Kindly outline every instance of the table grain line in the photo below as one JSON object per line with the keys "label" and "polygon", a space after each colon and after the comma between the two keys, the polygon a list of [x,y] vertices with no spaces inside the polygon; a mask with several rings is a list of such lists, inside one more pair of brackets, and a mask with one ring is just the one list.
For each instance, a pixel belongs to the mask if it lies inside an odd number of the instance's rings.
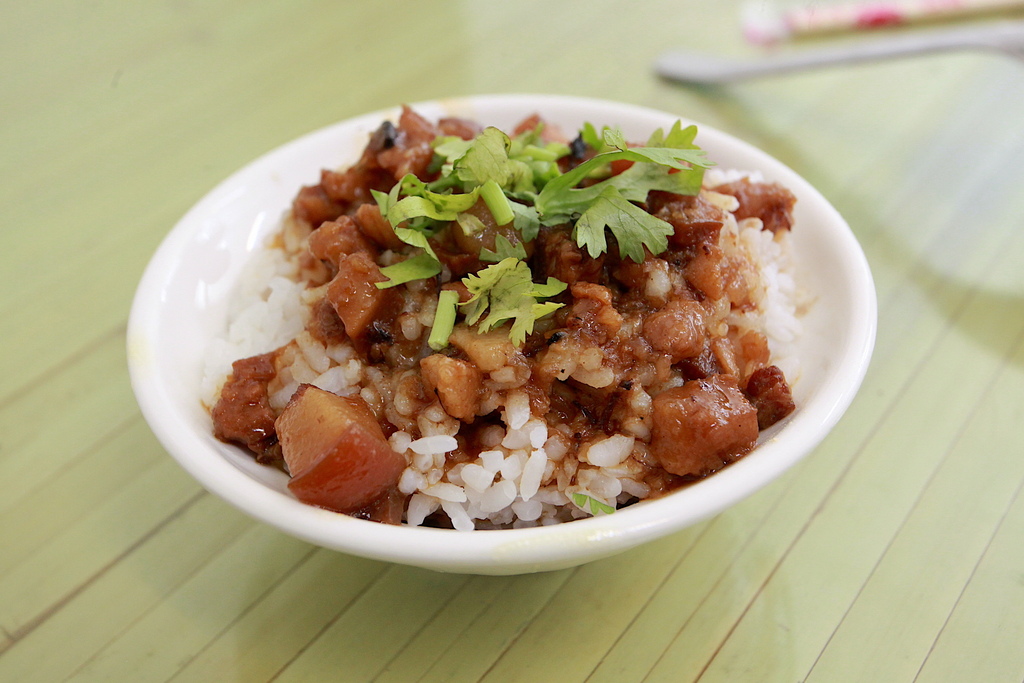
{"label": "table grain line", "polygon": [[[116,642],[133,628],[142,620],[161,606],[166,597],[153,602],[145,609],[139,612],[116,633],[109,637],[107,641],[95,649],[93,653],[85,659],[69,674],[63,680],[68,681],[72,679],[99,656],[106,649]],[[220,553],[215,553],[203,562],[198,564],[188,573],[180,577],[175,588],[179,588],[197,575],[209,565]],[[202,490],[164,521],[168,521],[178,516],[207,492]]]}
{"label": "table grain line", "polygon": [[[522,636],[529,626],[529,623],[522,626],[499,653],[497,653],[490,665],[480,677],[479,681],[484,681],[501,661]],[[534,617],[542,612],[552,601],[559,592],[578,572],[580,567],[576,566],[571,568],[558,590],[554,591],[543,604],[536,610]]]}
{"label": "table grain line", "polygon": [[[652,672],[656,669],[658,665],[664,658],[666,654],[679,637],[681,633],[685,630],[696,614],[704,605],[725,579],[726,575],[728,569],[734,566],[740,553],[736,553],[718,578],[695,606],[694,608],[676,631],[669,644],[662,652],[659,656],[648,668],[644,675],[643,681],[648,680]],[[751,530],[740,549],[745,549],[752,543],[754,539],[767,522],[768,518],[775,512],[785,498],[787,493],[795,484],[791,478],[786,487],[778,494],[774,503],[770,506],[768,510],[762,517],[758,524]],[[673,569],[662,583],[662,585],[683,561],[685,556],[676,563]],[[636,617],[634,618],[616,641],[617,642],[631,625],[635,621]],[[637,614],[645,610],[653,596],[645,604],[643,609]],[[721,643],[716,650],[721,648]],[[688,549],[687,555],[690,553]],[[591,676],[594,674],[592,670]],[[693,544],[696,546],[697,542]]]}
{"label": "table grain line", "polygon": [[[947,315],[943,325],[920,356],[912,371],[908,373],[898,391],[893,394],[887,406],[891,407],[903,397],[909,386],[920,373],[940,343],[954,328],[954,321],[960,318],[979,289],[979,284],[974,284],[960,295],[960,299],[951,315]],[[855,455],[840,474],[822,501],[811,514],[809,521],[818,516],[828,499],[846,475],[856,459]],[[906,269],[900,281],[914,282],[913,274],[921,270],[928,271],[923,250],[911,267]],[[897,302],[900,288],[894,286],[880,307],[880,312],[886,311]],[[1005,253],[1004,248],[994,249],[993,255],[981,269],[982,273],[990,272],[993,266]],[[876,421],[871,431],[866,434],[857,451],[861,452],[865,444],[876,432],[880,421]],[[935,284],[925,292],[931,295],[942,286],[944,280],[937,278]],[[941,230],[928,243],[929,249],[937,242],[941,242]],[[1011,234],[1000,246],[1004,246],[1014,238]]]}
{"label": "table grain line", "polygon": [[[963,418],[959,427],[942,456],[936,463],[927,479],[921,487],[914,501],[893,533],[882,552],[878,556],[871,570],[867,574],[853,598],[836,624],[810,667],[805,674],[805,678],[810,677],[825,651],[847,618],[868,584],[890,551],[908,522],[913,516],[929,488],[959,444],[970,424],[981,408],[984,398],[999,381],[1002,372],[1024,340],[1024,328],[1022,328],[1000,363],[980,393],[981,399],[974,404],[971,409]],[[1004,512],[997,527],[1001,524],[1007,513],[1008,508]],[[961,596],[969,581],[969,576],[961,590]],[[1024,485],[1023,480],[1017,491]],[[991,536],[986,548],[991,542]],[[924,666],[923,659],[920,667]]]}
{"label": "table grain line", "polygon": [[203,498],[209,495],[205,489],[201,489],[178,508],[143,535],[134,541],[123,551],[73,589],[52,604],[11,634],[12,641],[8,650],[26,637],[59,612],[64,607],[118,564],[155,536],[169,524],[182,515],[191,507]]}
{"label": "table grain line", "polygon": [[[456,635],[442,652],[438,653],[433,662],[421,673],[416,683],[423,680],[452,649],[459,640],[459,636],[469,631],[498,599],[502,593],[495,592],[472,620]],[[407,642],[403,648],[394,654],[373,679],[374,683],[384,674],[389,666],[407,649],[409,644],[426,629],[426,623]],[[443,604],[435,613],[429,623],[434,621],[445,606]],[[466,589],[467,582],[460,587],[459,592]],[[478,581],[481,577],[475,577]]]}
{"label": "table grain line", "polygon": [[980,554],[958,595],[946,617],[941,628],[937,632],[928,651],[923,659],[913,680],[917,682],[937,644],[948,625],[950,620],[957,609],[979,568],[987,556],[992,544],[1005,523],[1008,516],[1024,492],[1024,479],[1019,484],[1013,496],[1003,512],[998,523],[989,537],[984,549]]}
{"label": "table grain line", "polygon": [[[143,420],[140,412],[134,412],[127,418],[115,424],[109,431],[105,432],[96,440],[88,444],[67,462],[67,469],[73,467],[94,454],[128,431],[136,424]],[[43,480],[28,490],[20,492],[19,497],[12,501],[4,501],[9,504],[0,509],[0,521],[7,514],[18,506],[23,500],[32,496],[42,489],[52,485],[52,481]],[[1,577],[8,572],[0,572]],[[50,540],[54,536],[50,536],[45,540]],[[18,565],[12,565],[12,569]],[[56,533],[60,533],[59,529]]]}
{"label": "table grain line", "polygon": [[[411,633],[405,641],[380,668],[371,680],[371,683],[377,681],[414,640],[432,624],[436,621],[438,617],[448,604],[440,603],[431,615],[429,619],[425,620],[415,632]],[[462,583],[454,593],[452,599],[459,593],[464,590],[471,579],[470,575],[464,575]],[[450,650],[450,645],[444,652],[440,653],[432,664],[433,665]],[[488,605],[492,604],[496,596],[488,602]],[[419,679],[421,680],[425,676],[427,671]]]}
{"label": "table grain line", "polygon": [[127,333],[127,319],[125,321],[105,330],[70,353],[58,359],[31,378],[23,382],[0,396],[0,411],[4,410],[15,403],[24,394],[33,388],[42,384],[52,382],[54,378],[64,372],[69,368],[94,352],[103,345],[118,336],[125,337]]}
{"label": "table grain line", "polygon": [[199,648],[180,664],[177,670],[168,678],[164,682],[168,683],[177,677],[197,659],[255,608],[260,604],[286,580],[292,576],[296,571],[304,565],[318,552],[322,552],[322,548],[312,545],[303,556],[286,572],[272,582],[242,610],[215,634],[208,640],[206,644]]}
{"label": "table grain line", "polygon": [[386,575],[395,570],[396,565],[388,564],[374,579],[366,584],[358,593],[354,594],[338,612],[330,619],[301,647],[265,682],[270,683],[276,680],[303,654],[327,632],[348,610],[353,604],[361,598]]}
{"label": "table grain line", "polygon": [[[591,680],[604,661],[607,654],[613,651],[655,598],[678,570],[680,566],[694,551],[706,534],[711,533],[714,521],[725,516],[728,512],[724,511],[717,515],[705,525],[702,531],[667,572],[656,588],[651,593],[626,626],[621,630],[619,635],[583,681]],[[759,530],[766,524],[768,519],[781,503],[794,483],[790,480],[784,489],[777,494],[775,500],[748,535],[740,547],[744,549],[748,547]],[[707,600],[715,591],[725,576],[724,571],[720,578],[712,584],[671,639],[670,644],[674,642]],[[648,667],[645,679],[663,658],[668,648]],[[726,570],[734,565],[739,553],[736,553],[727,565]]]}
{"label": "table grain line", "polygon": [[[653,599],[665,586],[683,561],[692,553],[694,548],[706,534],[710,532],[713,520],[709,520],[695,539],[668,571],[627,624],[621,629],[619,634],[599,660],[595,664],[585,678],[584,683],[590,680],[603,662],[606,655],[614,650],[625,635],[633,626],[641,614],[645,612]],[[697,604],[697,609],[703,604],[704,598]],[[717,582],[712,587],[712,592]],[[761,527],[760,523],[757,528]]]}

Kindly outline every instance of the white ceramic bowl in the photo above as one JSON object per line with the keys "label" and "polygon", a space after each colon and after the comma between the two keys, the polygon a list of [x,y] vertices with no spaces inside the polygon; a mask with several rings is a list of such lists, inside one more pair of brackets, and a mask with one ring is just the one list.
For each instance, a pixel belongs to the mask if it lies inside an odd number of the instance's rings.
{"label": "white ceramic bowl", "polygon": [[[221,183],[188,212],[164,240],[145,272],[131,310],[127,341],[131,381],[142,412],[162,444],[201,485],[254,517],[312,543],[356,555],[446,571],[491,574],[511,574],[563,568],[617,553],[710,517],[768,484],[818,445],[848,407],[864,376],[874,343],[877,306],[870,271],[860,247],[842,217],[812,186],[784,165],[748,144],[701,124],[697,141],[720,167],[762,171],[766,179],[782,183],[798,196],[793,242],[801,283],[817,300],[803,321],[805,332],[799,346],[802,374],[793,391],[799,407],[788,419],[766,432],[756,450],[717,474],[660,499],[639,503],[611,514],[554,526],[514,530],[468,532],[376,524],[302,504],[289,494],[283,473],[256,464],[250,456],[213,438],[210,417],[199,401],[202,361],[207,342],[225,331],[226,304],[246,260],[275,229],[300,186],[317,182],[320,170],[353,163],[382,119],[397,117],[397,109],[364,115],[314,132],[263,156]],[[645,140],[653,129],[670,126],[680,116],[624,104],[562,96],[496,95],[414,104],[415,109],[430,119],[446,115],[464,116],[507,129],[534,112],[572,133],[584,122],[621,126],[628,139]]]}

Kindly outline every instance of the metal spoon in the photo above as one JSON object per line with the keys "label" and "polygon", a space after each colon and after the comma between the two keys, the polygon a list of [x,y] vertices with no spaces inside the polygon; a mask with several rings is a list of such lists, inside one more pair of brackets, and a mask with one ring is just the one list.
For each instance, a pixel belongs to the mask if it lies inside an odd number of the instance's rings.
{"label": "metal spoon", "polygon": [[722,58],[698,52],[673,51],[663,54],[655,64],[656,73],[667,79],[695,84],[711,84],[731,82],[754,77],[781,74],[826,66],[856,63],[951,50],[982,49],[999,51],[1024,60],[1024,22],[1006,22],[981,26],[900,35],[839,47],[813,49],[746,60]]}

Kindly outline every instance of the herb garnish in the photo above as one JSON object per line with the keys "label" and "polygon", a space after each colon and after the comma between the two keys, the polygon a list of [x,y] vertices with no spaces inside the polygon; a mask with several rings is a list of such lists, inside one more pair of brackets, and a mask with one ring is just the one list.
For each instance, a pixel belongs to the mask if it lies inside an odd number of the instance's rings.
{"label": "herb garnish", "polygon": [[610,514],[614,512],[615,508],[604,503],[591,496],[581,493],[572,493],[571,496],[574,503],[577,507],[585,512],[589,512],[596,517],[599,514]]}
{"label": "herb garnish", "polygon": [[[461,280],[471,294],[470,300],[459,305],[468,323],[484,332],[511,320],[510,338],[517,346],[524,343],[536,321],[558,309],[563,304],[541,301],[563,292],[568,285],[550,277],[544,284],[534,282],[523,245],[536,237],[541,227],[571,224],[573,239],[594,258],[608,250],[607,230],[615,237],[621,257],[643,262],[646,249],[655,255],[665,250],[673,227],[638,206],[652,189],[695,196],[700,190],[704,168],[711,165],[694,142],[697,127],[675,123],[667,135],[658,129],[643,147],[629,147],[621,131],[606,127],[599,132],[590,123],[584,125],[579,138],[595,154],[563,174],[557,161],[571,153],[569,145],[542,141],[541,126],[511,138],[497,128],[488,127],[473,140],[442,136],[434,141],[435,166],[441,170],[438,179],[427,184],[411,174],[404,177],[387,193],[372,193],[384,217],[389,221],[402,241],[421,250],[405,260],[381,270],[390,279],[376,286],[384,288],[439,274],[444,269],[428,240],[454,220],[469,235],[482,227],[480,220],[468,212],[481,198],[499,226],[511,225],[523,240],[514,243],[501,234],[495,238],[495,250],[482,249],[479,260],[493,264]],[[449,294],[437,310],[448,328],[454,323],[455,302]],[[436,351],[448,342],[442,329],[431,333],[430,344]],[[612,162],[632,162],[627,170],[614,174],[610,171]]]}
{"label": "herb garnish", "polygon": [[508,257],[473,274],[468,275],[462,280],[472,296],[463,306],[468,325],[479,324],[480,332],[486,332],[508,320],[514,320],[509,335],[515,345],[520,346],[533,330],[535,321],[557,310],[564,304],[551,302],[540,303],[540,299],[552,297],[564,291],[568,285],[550,276],[545,284],[533,283],[531,270],[526,262],[514,257]]}

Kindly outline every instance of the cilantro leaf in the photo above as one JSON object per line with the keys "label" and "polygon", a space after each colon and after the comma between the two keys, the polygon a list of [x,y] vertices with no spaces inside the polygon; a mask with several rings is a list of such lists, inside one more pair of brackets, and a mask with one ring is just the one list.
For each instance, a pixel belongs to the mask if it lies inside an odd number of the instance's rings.
{"label": "cilantro leaf", "polygon": [[[702,179],[704,167],[708,165],[701,150],[676,149],[653,147],[642,147],[618,150],[600,154],[582,163],[570,171],[548,182],[536,198],[535,204],[543,224],[551,225],[566,221],[582,211],[603,190],[602,183],[614,184],[616,176],[584,188],[575,188],[577,184],[598,168],[613,161],[623,160],[654,163],[678,170],[677,174],[689,174]],[[699,189],[699,180],[695,183]]]}
{"label": "cilantro leaf", "polygon": [[635,163],[623,172],[604,181],[604,185],[616,187],[627,200],[644,203],[650,190],[658,190],[685,195],[696,195],[700,192],[703,173],[688,173],[674,172],[671,167],[652,163]]}
{"label": "cilantro leaf", "polygon": [[579,218],[574,229],[575,239],[580,246],[586,248],[592,258],[607,250],[605,227],[616,237],[621,255],[640,263],[645,259],[644,246],[655,254],[660,253],[668,247],[667,236],[673,232],[673,227],[668,223],[652,215],[624,198],[617,188],[608,185]]}
{"label": "cilantro leaf", "polygon": [[[464,154],[453,160],[451,174],[462,182],[464,189],[479,187],[491,180],[503,189],[516,190],[533,190],[533,169],[522,159],[512,157],[513,142],[505,133],[495,127],[488,127],[469,144]],[[517,157],[522,156],[522,146],[521,142],[515,146]]]}
{"label": "cilantro leaf", "polygon": [[[386,201],[387,207],[381,206],[382,213],[393,226],[397,226],[404,221],[414,218],[423,217],[438,221],[448,221],[455,220],[459,213],[465,211],[474,205],[478,197],[478,189],[465,193],[440,193],[429,190],[425,184],[413,175],[408,174],[397,185],[399,192],[407,196],[397,200],[398,192],[393,188]],[[375,197],[380,207],[383,193],[378,193]]]}
{"label": "cilantro leaf", "polygon": [[602,502],[591,496],[581,493],[575,492],[570,495],[574,503],[578,508],[584,511],[589,511],[592,515],[605,514],[610,514],[614,512],[615,508]]}
{"label": "cilantro leaf", "polygon": [[482,185],[489,180],[493,180],[500,186],[506,185],[510,179],[509,158],[508,153],[511,141],[505,133],[495,127],[488,127],[475,138],[462,156],[453,162],[453,174],[469,186]]}
{"label": "cilantro leaf", "polygon": [[421,248],[435,260],[439,260],[429,243],[426,235],[420,231],[407,228],[398,227],[393,230],[397,237],[403,242],[412,246]]}
{"label": "cilantro leaf", "polygon": [[602,135],[603,141],[605,145],[621,150],[624,150],[628,148],[628,144],[622,131],[617,128],[605,128]]}
{"label": "cilantro leaf", "polygon": [[[618,241],[621,254],[638,262],[643,261],[645,245],[655,255],[667,249],[667,235],[672,233],[671,226],[631,203],[644,202],[650,190],[661,190],[681,194],[695,195],[700,191],[704,168],[710,165],[703,152],[693,144],[696,128],[692,126],[683,129],[677,121],[667,135],[659,131],[652,135],[647,147],[630,148],[620,130],[604,128],[599,143],[594,126],[584,126],[581,136],[594,148],[602,151],[564,174],[552,179],[541,189],[534,202],[540,225],[555,225],[576,220],[574,231],[577,243],[595,257],[607,250],[606,228],[612,231]],[[576,187],[580,182],[598,173],[613,161],[632,161],[632,166],[623,172],[583,187]]]}
{"label": "cilantro leaf", "polygon": [[647,147],[669,147],[679,149],[699,149],[694,141],[698,130],[696,126],[692,125],[682,128],[681,121],[677,120],[673,125],[666,136],[661,129],[656,129],[647,142]]}
{"label": "cilantro leaf", "polygon": [[[390,280],[377,286],[383,288],[439,274],[443,269],[428,240],[448,223],[457,221],[468,235],[481,230],[484,224],[469,210],[482,199],[499,225],[512,225],[522,237],[523,244],[497,235],[494,250],[482,249],[480,259],[493,264],[463,278],[472,298],[460,307],[469,323],[485,331],[511,321],[510,338],[519,346],[533,330],[537,320],[557,310],[562,304],[543,300],[563,292],[567,285],[550,277],[546,284],[533,283],[523,243],[536,239],[541,227],[570,223],[577,243],[594,258],[608,249],[606,230],[613,234],[622,257],[642,263],[647,249],[656,254],[665,250],[673,227],[638,207],[653,189],[692,196],[700,192],[704,168],[711,165],[694,142],[697,128],[676,122],[667,133],[655,130],[644,147],[630,147],[620,129],[605,127],[600,130],[586,122],[579,136],[596,154],[563,174],[558,160],[571,153],[567,144],[543,141],[541,124],[512,138],[496,128],[488,127],[472,140],[440,135],[432,144],[436,156],[429,169],[438,176],[428,184],[409,173],[387,193],[372,191],[374,200],[401,240],[423,251],[381,270]],[[434,324],[446,327],[455,323],[450,293],[439,300],[439,312]],[[632,161],[626,170],[611,176],[612,161]],[[445,345],[441,328],[430,345]]]}
{"label": "cilantro leaf", "polygon": [[393,287],[410,281],[432,277],[441,272],[441,266],[439,261],[426,252],[422,252],[402,261],[380,269],[381,273],[389,278],[388,281],[375,283],[377,288],[382,289]]}
{"label": "cilantro leaf", "polygon": [[513,321],[509,336],[515,346],[521,346],[532,331],[536,320],[555,311],[563,305],[553,302],[540,303],[538,299],[553,296],[563,291],[568,285],[550,277],[545,284],[535,284],[532,280],[532,273],[525,261],[512,257],[508,257],[473,274],[468,275],[462,280],[472,297],[462,305],[468,325],[479,324],[481,332],[485,332],[509,320]]}
{"label": "cilantro leaf", "polygon": [[495,252],[485,248],[480,251],[480,260],[486,262],[499,262],[507,258],[526,259],[527,255],[525,248],[522,243],[518,243],[512,244],[503,234],[497,234],[495,238]]}
{"label": "cilantro leaf", "polygon": [[581,138],[585,144],[598,153],[605,151],[604,146],[604,131],[608,129],[606,127],[599,133],[593,124],[589,122],[585,122],[582,127],[579,133]]}
{"label": "cilantro leaf", "polygon": [[436,276],[442,269],[439,259],[427,240],[427,236],[422,232],[408,228],[396,227],[395,234],[406,244],[423,249],[421,253],[394,264],[381,269],[382,274],[388,277],[388,281],[375,283],[379,289],[384,289],[411,281]]}
{"label": "cilantro leaf", "polygon": [[433,143],[434,153],[443,158],[444,162],[450,166],[458,159],[465,155],[472,144],[474,140],[466,140],[457,136],[444,136],[436,138]]}
{"label": "cilantro leaf", "polygon": [[531,205],[527,205],[516,202],[509,202],[514,214],[513,226],[522,236],[524,241],[530,241],[536,238],[539,232],[540,226],[540,220],[535,207]]}

